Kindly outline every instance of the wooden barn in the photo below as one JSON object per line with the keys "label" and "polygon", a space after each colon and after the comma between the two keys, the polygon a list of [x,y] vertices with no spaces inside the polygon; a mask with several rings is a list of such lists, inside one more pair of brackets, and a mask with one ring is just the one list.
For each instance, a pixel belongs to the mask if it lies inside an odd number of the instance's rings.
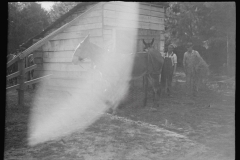
{"label": "wooden barn", "polygon": [[[162,51],[164,50],[164,37],[163,33],[164,27],[164,19],[166,3],[159,4],[143,2],[123,2],[116,1],[112,2],[82,2],[77,5],[67,13],[61,17],[44,31],[21,46],[26,49],[22,53],[22,55],[30,53],[33,53],[35,61],[38,65],[34,73],[35,78],[48,74],[52,74],[50,83],[48,84],[55,88],[64,87],[66,80],[74,79],[84,77],[84,73],[91,68],[91,62],[89,61],[83,62],[82,67],[72,64],[71,62],[74,51],[79,43],[90,33],[90,41],[95,44],[103,48],[120,52],[129,52],[125,47],[131,43],[128,39],[133,30],[137,30],[136,43],[137,41],[137,52],[143,51],[143,45],[142,38],[146,41],[151,41],[153,37],[155,39],[154,44],[156,48]],[[126,44],[118,43],[120,39],[124,41]],[[75,87],[70,85],[73,83],[68,83],[68,87]]]}

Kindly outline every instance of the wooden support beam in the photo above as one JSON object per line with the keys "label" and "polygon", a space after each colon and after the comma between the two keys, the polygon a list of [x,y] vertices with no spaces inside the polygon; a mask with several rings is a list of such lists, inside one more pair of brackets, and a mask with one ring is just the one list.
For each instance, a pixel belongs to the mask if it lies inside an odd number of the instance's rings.
{"label": "wooden support beam", "polygon": [[10,67],[11,65],[19,60],[19,55],[16,55],[18,56],[8,62],[7,65],[7,67]]}
{"label": "wooden support beam", "polygon": [[18,83],[17,85],[11,86],[6,88],[7,91],[18,89],[20,85]]}
{"label": "wooden support beam", "polygon": [[43,80],[43,79],[50,78],[51,75],[48,75],[41,77],[28,81],[25,82],[25,85],[30,85],[36,83],[37,83]]}
{"label": "wooden support beam", "polygon": [[35,64],[29,67],[25,68],[24,73],[25,73],[32,70],[37,68],[37,64]]}
{"label": "wooden support beam", "polygon": [[148,52],[143,52],[145,51],[141,52],[136,52],[136,54],[146,54]]}
{"label": "wooden support beam", "polygon": [[11,74],[7,76],[7,80],[8,80],[20,75],[20,72],[18,71],[16,72]]}
{"label": "wooden support beam", "polygon": [[20,74],[18,77],[19,87],[20,88],[16,90],[18,90],[18,105],[21,107],[25,106],[24,105],[24,91],[25,87],[24,83],[25,77],[24,71],[25,67],[24,59],[20,59],[18,62],[18,67]]}

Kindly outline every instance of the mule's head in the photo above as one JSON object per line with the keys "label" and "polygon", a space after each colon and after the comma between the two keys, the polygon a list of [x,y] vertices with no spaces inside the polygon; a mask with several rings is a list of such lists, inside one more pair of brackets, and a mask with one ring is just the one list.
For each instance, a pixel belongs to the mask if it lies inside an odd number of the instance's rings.
{"label": "mule's head", "polygon": [[87,35],[84,39],[77,47],[74,52],[73,58],[72,61],[75,65],[76,64],[80,61],[86,58],[89,58],[90,54],[89,53],[89,35]]}
{"label": "mule's head", "polygon": [[154,44],[154,37],[150,43],[146,43],[144,39],[143,38],[144,49],[143,50],[147,52],[150,50],[154,49],[153,42]]}
{"label": "mule's head", "polygon": [[144,50],[144,51],[150,54],[154,57],[156,61],[160,62],[162,64],[164,60],[159,50],[155,49],[153,44],[154,42],[154,37],[150,43],[146,43],[143,38]]}

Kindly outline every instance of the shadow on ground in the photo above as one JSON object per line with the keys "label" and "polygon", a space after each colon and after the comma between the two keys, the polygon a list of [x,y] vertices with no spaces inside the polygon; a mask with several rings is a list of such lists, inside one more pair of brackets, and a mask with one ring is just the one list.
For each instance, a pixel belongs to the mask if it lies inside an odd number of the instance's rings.
{"label": "shadow on ground", "polygon": [[121,160],[126,159],[158,159],[183,159],[196,160],[207,159],[230,160],[235,158],[235,123],[234,119],[235,111],[235,89],[227,88],[220,89],[217,85],[216,79],[210,81],[207,88],[200,90],[197,97],[186,97],[184,93],[184,83],[181,83],[184,78],[178,77],[179,83],[175,83],[173,97],[169,97],[162,98],[158,101],[158,105],[154,105],[150,99],[147,107],[141,108],[142,96],[141,89],[137,88],[130,102],[126,103],[115,115],[105,114],[85,131],[79,131],[55,141],[51,141],[32,147],[27,146],[27,128],[29,112],[34,94],[34,91],[30,90],[25,93],[26,100],[24,108],[20,108],[16,105],[17,99],[17,93],[14,91],[7,93],[6,119],[5,130],[5,151],[4,153],[5,159],[83,159],[100,159],[104,160],[111,159],[117,159]]}

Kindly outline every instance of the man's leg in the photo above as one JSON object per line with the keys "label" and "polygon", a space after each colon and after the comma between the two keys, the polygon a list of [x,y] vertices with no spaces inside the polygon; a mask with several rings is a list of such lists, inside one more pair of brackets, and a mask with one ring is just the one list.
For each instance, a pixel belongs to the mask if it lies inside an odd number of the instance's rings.
{"label": "man's leg", "polygon": [[187,73],[186,76],[186,93],[189,94],[189,92],[191,89],[191,78],[189,73]]}
{"label": "man's leg", "polygon": [[162,72],[161,77],[161,96],[163,92],[165,95],[166,91],[166,73],[164,72]]}
{"label": "man's leg", "polygon": [[198,89],[200,81],[198,80],[200,80],[198,76],[196,75],[195,74],[193,81],[193,88],[194,86],[193,91],[193,93],[195,96],[198,91]]}

